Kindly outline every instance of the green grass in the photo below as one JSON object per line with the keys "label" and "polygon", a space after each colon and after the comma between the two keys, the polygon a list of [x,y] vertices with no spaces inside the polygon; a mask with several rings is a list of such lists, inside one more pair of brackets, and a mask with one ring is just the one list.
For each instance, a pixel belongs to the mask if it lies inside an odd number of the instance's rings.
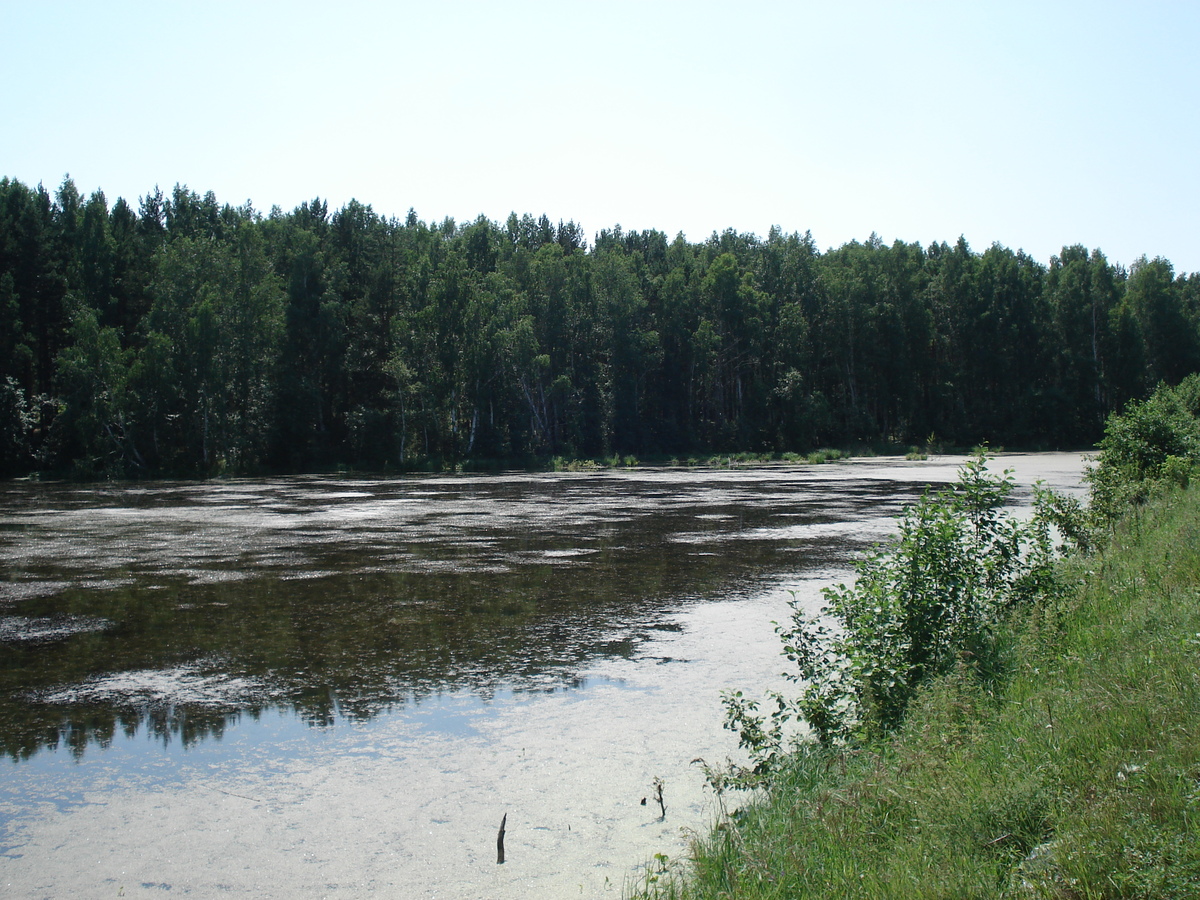
{"label": "green grass", "polygon": [[807,456],[807,462],[811,464],[821,464],[832,461],[836,461],[849,458],[851,455],[839,449],[829,448],[823,448],[810,452]]}
{"label": "green grass", "polygon": [[[1166,495],[1122,524],[1105,553],[1064,563],[1063,575],[1072,586],[1061,596],[1023,612],[1008,626],[1009,670],[1006,682],[986,688],[962,672],[941,679],[921,693],[896,737],[874,751],[809,750],[798,755],[768,794],[748,803],[695,842],[691,859],[679,863],[658,858],[637,887],[637,896],[672,898],[1200,898],[1200,489]],[[727,794],[726,803],[746,799]]]}

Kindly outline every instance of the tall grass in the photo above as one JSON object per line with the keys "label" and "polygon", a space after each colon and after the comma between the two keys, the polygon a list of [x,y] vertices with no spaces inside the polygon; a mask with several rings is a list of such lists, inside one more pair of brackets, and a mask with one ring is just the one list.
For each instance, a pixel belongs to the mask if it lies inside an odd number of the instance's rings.
{"label": "tall grass", "polygon": [[1200,898],[1200,492],[1194,487],[1163,494],[1118,526],[1102,552],[1062,564],[1072,589],[1016,611],[1004,627],[1009,656],[1005,680],[983,683],[963,667],[938,678],[919,691],[895,737],[868,750],[812,746],[796,754],[767,790],[696,840],[690,860],[674,862],[659,857],[632,892],[646,898]]}

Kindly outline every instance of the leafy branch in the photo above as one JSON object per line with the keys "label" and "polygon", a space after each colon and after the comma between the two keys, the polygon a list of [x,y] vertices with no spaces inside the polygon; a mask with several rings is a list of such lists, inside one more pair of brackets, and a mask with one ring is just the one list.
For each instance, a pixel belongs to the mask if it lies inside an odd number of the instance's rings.
{"label": "leafy branch", "polygon": [[877,549],[857,563],[855,582],[824,589],[825,605],[817,615],[810,615],[793,599],[790,623],[776,627],[792,669],[784,675],[799,687],[795,694],[769,693],[766,711],[740,691],[725,694],[726,727],[738,732],[741,746],[750,752],[751,764],[707,773],[716,788],[760,785],[776,772],[806,727],[822,745],[873,742],[897,728],[920,685],[962,666],[986,683],[1002,675],[1003,666],[999,626],[1010,610],[1054,588],[1052,526],[1064,499],[1038,487],[1032,518],[1025,523],[1002,513],[1015,486],[1009,470],[999,477],[987,471],[988,455],[980,450],[962,466],[952,489],[927,493],[900,516],[898,541]]}

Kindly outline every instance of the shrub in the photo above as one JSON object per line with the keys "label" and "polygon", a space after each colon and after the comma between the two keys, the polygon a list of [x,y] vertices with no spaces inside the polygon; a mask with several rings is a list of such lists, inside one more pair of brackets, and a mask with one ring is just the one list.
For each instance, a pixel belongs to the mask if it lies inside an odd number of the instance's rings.
{"label": "shrub", "polygon": [[826,605],[818,616],[810,616],[794,602],[791,623],[778,628],[786,656],[797,668],[786,676],[801,686],[797,697],[771,693],[772,711],[762,715],[757,703],[738,692],[726,695],[727,727],[737,731],[754,764],[736,771],[724,783],[753,783],[774,771],[790,749],[784,736],[802,721],[824,745],[845,741],[873,742],[899,725],[918,686],[961,666],[986,683],[1002,674],[1001,623],[1011,608],[1052,588],[1051,494],[1038,488],[1032,520],[1023,523],[1001,513],[1014,487],[1010,472],[995,477],[986,470],[987,456],[980,451],[960,469],[957,483],[950,490],[928,493],[901,516],[898,542],[877,550],[856,564],[856,583],[825,589]]}
{"label": "shrub", "polygon": [[821,464],[832,461],[836,461],[848,458],[848,454],[843,453],[840,449],[822,448],[811,452],[807,455],[807,461],[811,464]]}
{"label": "shrub", "polygon": [[1130,504],[1140,505],[1165,484],[1186,485],[1200,462],[1200,374],[1190,376],[1174,388],[1160,385],[1146,401],[1132,401],[1121,414],[1109,416],[1095,465],[1088,468],[1085,476],[1090,485],[1090,510],[1093,523],[1100,528],[1111,526]]}

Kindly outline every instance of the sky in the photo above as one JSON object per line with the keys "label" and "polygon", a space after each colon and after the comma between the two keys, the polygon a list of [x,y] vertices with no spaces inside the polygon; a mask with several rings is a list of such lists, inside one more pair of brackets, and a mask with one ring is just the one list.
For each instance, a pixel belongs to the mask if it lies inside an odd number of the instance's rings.
{"label": "sky", "polygon": [[1200,2],[970,2],[667,2],[520,2],[254,2],[1,2],[0,176],[56,190],[68,173],[85,196],[102,189],[110,203],[178,185],[265,213],[320,197],[336,210],[354,197],[385,216],[502,221],[512,212],[578,222],[589,236],[604,228],[654,229],[700,242],[716,231],[810,233],[822,250],[871,236],[927,244],[964,237],[977,252],[996,242],[1046,263],[1066,245],[1082,244],[1127,267],[1142,255],[1170,259],[1177,273],[1200,271]]}

